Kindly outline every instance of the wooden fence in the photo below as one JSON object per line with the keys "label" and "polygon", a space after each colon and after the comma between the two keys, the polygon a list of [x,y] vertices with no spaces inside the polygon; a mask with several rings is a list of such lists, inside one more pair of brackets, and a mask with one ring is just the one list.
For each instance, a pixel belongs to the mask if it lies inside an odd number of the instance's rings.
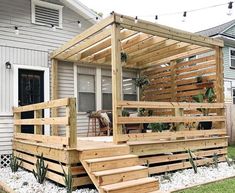
{"label": "wooden fence", "polygon": [[[225,112],[225,104],[221,103],[188,103],[180,102],[182,103],[172,102],[147,102],[141,101],[137,102],[131,101],[120,101],[117,105],[119,109],[137,109],[141,108],[150,109],[154,111],[161,110],[169,110],[165,112],[169,112],[170,109],[172,114],[166,113],[168,114],[156,115],[151,116],[133,117],[125,117],[121,116],[121,115],[117,117],[117,122],[119,126],[125,124],[148,123],[172,123],[176,125],[182,124],[186,129],[181,130],[173,132],[168,130],[163,132],[143,133],[121,134],[123,132],[119,131],[116,138],[118,142],[130,141],[145,140],[153,140],[151,139],[160,140],[168,140],[180,138],[186,138],[218,136],[225,136],[226,134],[225,121],[226,123]],[[210,130],[197,130],[197,128],[187,128],[187,125],[196,125],[198,122],[209,121],[213,122],[213,128]],[[209,116],[204,116],[200,111],[196,110],[201,108],[205,108],[210,110]]]}
{"label": "wooden fence", "polygon": [[[14,139],[24,140],[28,141],[32,141],[47,144],[56,144],[68,147],[69,148],[75,148],[77,145],[77,139],[76,116],[76,102],[75,98],[64,98],[66,99],[61,99],[40,103],[25,106],[17,107],[13,107],[14,119]],[[65,136],[48,136],[43,134],[43,125],[48,125],[53,126],[64,125],[66,128],[66,132]],[[54,109],[57,108],[66,108],[66,113],[64,117],[49,117],[43,118],[42,113],[44,109]],[[21,130],[22,125],[34,125],[34,133],[32,134],[26,133],[22,133]],[[21,113],[29,112],[34,111],[34,118],[26,119],[21,119]]]}

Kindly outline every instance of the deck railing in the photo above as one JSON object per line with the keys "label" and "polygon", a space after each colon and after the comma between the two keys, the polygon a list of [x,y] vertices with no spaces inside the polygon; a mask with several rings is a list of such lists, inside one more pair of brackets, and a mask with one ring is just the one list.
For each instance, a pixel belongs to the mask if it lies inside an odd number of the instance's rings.
{"label": "deck railing", "polygon": [[[66,99],[61,99],[40,103],[25,106],[17,107],[13,107],[14,119],[14,139],[19,140],[33,141],[36,142],[48,144],[56,144],[68,147],[69,148],[75,148],[77,145],[77,138],[76,115],[76,102],[75,98],[64,98]],[[43,125],[57,126],[62,125],[60,126],[65,126],[65,136],[59,136],[43,135]],[[50,117],[42,118],[43,110],[48,109],[54,109],[56,108],[65,108],[65,116],[59,117]],[[33,134],[26,133],[22,133],[21,130],[22,125],[34,125],[34,130]],[[29,112],[34,111],[34,118],[25,119],[21,119],[21,114],[25,112]]]}
{"label": "deck railing", "polygon": [[[218,136],[222,136],[226,135],[225,122],[226,121],[225,114],[225,103],[202,103],[170,102],[157,102],[135,101],[120,101],[117,105],[117,109],[138,109],[142,108],[154,110],[153,116],[149,116],[125,117],[121,115],[117,117],[117,126],[113,128],[120,128],[120,125],[126,124],[147,123],[170,123],[176,125],[183,125],[183,127],[187,127],[187,125],[194,124],[205,121],[211,121],[213,124],[213,129],[209,130],[197,130],[197,128],[185,128],[183,131],[179,129],[178,131],[173,132],[168,130],[163,132],[141,133],[124,134],[119,131],[116,137],[117,142],[131,141],[136,140],[149,140],[153,139],[162,140],[168,140],[180,138],[206,137],[214,135]],[[203,115],[198,109],[203,109],[209,109],[209,115]]]}

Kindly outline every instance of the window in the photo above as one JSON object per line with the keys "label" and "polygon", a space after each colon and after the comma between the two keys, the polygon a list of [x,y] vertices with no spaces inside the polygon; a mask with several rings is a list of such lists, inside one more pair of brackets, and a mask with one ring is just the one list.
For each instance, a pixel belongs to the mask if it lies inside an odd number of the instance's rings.
{"label": "window", "polygon": [[123,99],[129,101],[135,101],[137,100],[137,96],[136,87],[132,78],[124,77],[123,78]]}
{"label": "window", "polygon": [[233,88],[233,104],[235,104],[235,88]]}
{"label": "window", "polygon": [[81,112],[95,111],[96,107],[95,96],[95,76],[93,75],[82,74],[78,74],[78,111]]}
{"label": "window", "polygon": [[38,0],[32,0],[31,3],[32,23],[42,25],[54,25],[55,27],[62,28],[62,10],[63,6],[46,2]]}
{"label": "window", "polygon": [[235,68],[235,49],[234,48],[230,48],[230,66],[231,68]]}
{"label": "window", "polygon": [[112,78],[109,76],[102,76],[101,84],[102,94],[102,109],[105,110],[111,110],[112,108]]}
{"label": "window", "polygon": [[[112,84],[111,71],[106,70],[102,70],[101,86],[102,94],[102,109],[105,110],[111,110],[112,108]],[[136,77],[136,73],[130,72],[123,72],[124,77],[123,78],[123,99],[125,100],[132,101],[136,101],[137,99],[137,93],[133,78]]]}

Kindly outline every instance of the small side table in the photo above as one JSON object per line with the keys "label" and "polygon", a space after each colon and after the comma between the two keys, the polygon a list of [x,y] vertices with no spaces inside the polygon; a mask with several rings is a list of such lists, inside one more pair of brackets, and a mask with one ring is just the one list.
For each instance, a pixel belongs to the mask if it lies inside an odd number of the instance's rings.
{"label": "small side table", "polygon": [[95,137],[97,134],[97,128],[98,118],[97,117],[93,117],[89,116],[88,119],[89,117],[88,122],[88,126],[87,137],[88,137],[90,132],[93,133],[95,133]]}

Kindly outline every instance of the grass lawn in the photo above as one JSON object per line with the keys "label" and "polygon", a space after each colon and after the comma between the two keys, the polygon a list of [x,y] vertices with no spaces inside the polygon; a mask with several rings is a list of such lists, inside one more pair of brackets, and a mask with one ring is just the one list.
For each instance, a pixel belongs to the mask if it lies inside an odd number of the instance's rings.
{"label": "grass lawn", "polygon": [[[183,191],[179,191],[176,193],[234,193],[235,191],[235,178],[231,178],[233,179],[229,179],[222,181],[205,185],[199,186],[200,187],[191,188]],[[232,157],[235,158],[235,146],[229,146],[228,149],[228,157]]]}

